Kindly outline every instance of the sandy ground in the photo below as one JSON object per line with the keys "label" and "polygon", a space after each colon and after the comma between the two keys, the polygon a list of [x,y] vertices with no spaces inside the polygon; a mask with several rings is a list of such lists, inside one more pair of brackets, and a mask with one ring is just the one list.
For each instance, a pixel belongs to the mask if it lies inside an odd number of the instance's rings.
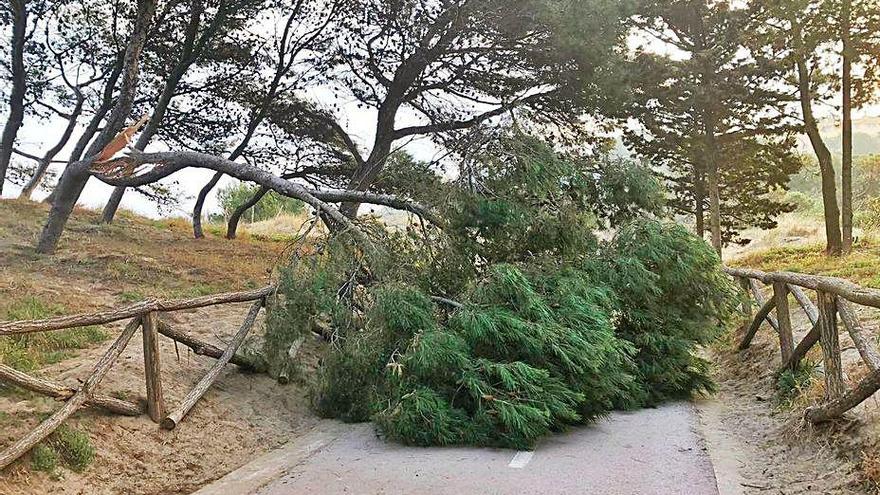
{"label": "sandy ground", "polygon": [[[188,493],[284,443],[315,424],[317,420],[309,411],[305,389],[299,385],[281,386],[265,375],[245,374],[230,365],[203,399],[172,433],[162,430],[145,416],[130,418],[111,415],[88,408],[77,414],[73,423],[89,431],[97,453],[96,461],[83,474],[61,469],[59,480],[35,472],[20,463],[0,474],[0,494],[6,495],[55,493],[64,494],[159,494]],[[164,390],[167,404],[172,407],[186,394],[213,362],[211,358],[196,356],[184,346],[177,348],[171,340],[163,337],[161,341]],[[243,320],[249,304],[237,304],[173,314],[171,321],[180,327],[218,345],[229,339]],[[120,394],[130,398],[143,397],[143,363],[141,338],[134,338],[118,362],[99,388],[101,392]],[[26,400],[13,396],[0,398],[0,410],[30,420],[0,432],[0,442],[5,445],[18,438],[37,422],[37,413],[49,412],[58,406],[46,399]],[[81,352],[79,357],[44,369],[40,374],[65,383],[74,383],[86,376],[107,344]],[[311,348],[302,355],[307,362],[315,359],[317,343],[310,343]]]}
{"label": "sandy ground", "polygon": [[[718,394],[710,400],[701,401],[697,403],[704,432],[716,470],[721,494],[842,494],[873,493],[859,465],[865,437],[858,432],[858,425],[868,425],[861,411],[854,411],[843,421],[830,427],[814,428],[806,425],[800,417],[805,407],[822,394],[820,368],[816,374],[815,381],[793,405],[781,404],[776,397],[776,379],[773,371],[780,366],[778,341],[771,327],[764,323],[750,349],[739,353],[731,348],[716,350],[711,358],[717,363],[716,378],[719,388]],[[807,333],[809,321],[794,304],[792,316],[797,342]],[[851,343],[843,334],[844,362],[852,366],[858,358],[849,348]],[[817,346],[807,357],[821,363],[821,352]]]}

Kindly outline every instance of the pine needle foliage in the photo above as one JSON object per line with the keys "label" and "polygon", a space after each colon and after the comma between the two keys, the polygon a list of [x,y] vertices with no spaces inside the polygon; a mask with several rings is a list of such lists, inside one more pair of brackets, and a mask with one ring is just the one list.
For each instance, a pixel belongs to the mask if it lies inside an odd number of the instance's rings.
{"label": "pine needle foliage", "polygon": [[[337,238],[300,257],[285,273],[269,319],[267,348],[281,360],[291,340],[325,322],[332,330],[332,344],[313,386],[313,403],[319,414],[348,421],[374,421],[388,438],[412,445],[482,445],[526,449],[551,432],[596,420],[614,409],[630,409],[713,390],[706,363],[696,351],[719,334],[737,298],[712,249],[679,226],[649,218],[662,212],[659,186],[636,165],[560,155],[534,139],[519,135],[497,142],[467,182],[475,187],[443,187],[437,202],[449,224],[443,232],[414,228],[396,232],[372,231],[376,246],[362,252],[352,242]],[[603,226],[618,231],[611,241],[600,241],[593,232]],[[460,302],[462,306],[434,303],[435,294]]]}
{"label": "pine needle foliage", "polygon": [[688,398],[694,393],[715,391],[709,376],[709,363],[696,355],[697,346],[706,345],[720,335],[733,313],[737,295],[728,277],[723,273],[716,253],[702,240],[692,235],[680,225],[655,221],[643,221],[627,224],[603,250],[599,269],[593,270],[615,292],[619,310],[616,334],[638,348],[636,360],[647,397],[646,404],[651,405],[668,400]]}

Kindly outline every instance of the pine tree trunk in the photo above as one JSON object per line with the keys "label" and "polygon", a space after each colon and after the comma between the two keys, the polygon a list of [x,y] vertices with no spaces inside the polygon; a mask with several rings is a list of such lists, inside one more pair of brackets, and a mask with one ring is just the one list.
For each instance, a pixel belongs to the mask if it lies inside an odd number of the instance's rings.
{"label": "pine tree trunk", "polygon": [[704,205],[706,196],[705,187],[705,183],[699,171],[695,170],[694,186],[695,208],[696,234],[702,239],[705,237],[705,207]]}
{"label": "pine tree trunk", "polygon": [[202,226],[202,215],[205,201],[208,195],[214,188],[223,176],[223,172],[216,172],[209,182],[200,190],[195,203],[192,216],[193,231],[195,239],[200,239],[204,238],[204,234]]}
{"label": "pine tree trunk", "polygon": [[13,148],[19,128],[23,125],[24,113],[24,103],[26,80],[26,75],[23,58],[27,21],[27,13],[26,0],[11,0],[11,9],[13,18],[11,48],[11,68],[12,86],[9,99],[9,115],[0,139],[0,194],[2,194],[6,175],[11,159]]}
{"label": "pine tree trunk", "polygon": [[852,108],[852,79],[851,75],[852,59],[850,36],[850,22],[851,0],[843,0],[842,9],[842,37],[843,45],[842,96],[842,199],[841,205],[842,225],[842,253],[848,253],[852,250],[853,238],[853,202],[852,179],[853,149]]}
{"label": "pine tree trunk", "polygon": [[708,183],[711,243],[720,258],[722,254],[722,239],[721,226],[719,172],[718,165],[718,153],[717,144],[715,136],[715,123],[713,117],[707,113],[705,117],[705,146],[706,168]]}
{"label": "pine tree trunk", "polygon": [[261,186],[249,200],[239,206],[230,216],[227,226],[226,239],[235,239],[237,235],[237,228],[242,216],[249,210],[253,211],[253,207],[270,191],[266,186]]}
{"label": "pine tree trunk", "polygon": [[104,127],[89,149],[84,160],[69,165],[64,172],[54,192],[54,201],[38,242],[37,252],[44,254],[53,254],[67,222],[90,176],[90,167],[97,155],[124,127],[133,105],[139,78],[139,61],[156,7],[156,0],[139,0],[138,5],[138,13],[126,51],[124,62],[123,81],[115,106]]}
{"label": "pine tree trunk", "polygon": [[826,254],[833,256],[839,256],[842,251],[842,236],[840,224],[841,215],[837,200],[835,173],[831,154],[820,134],[812,109],[812,94],[810,88],[810,77],[806,62],[802,56],[796,60],[799,82],[799,97],[803,115],[804,127],[818,160],[820,170],[827,242],[826,247]]}

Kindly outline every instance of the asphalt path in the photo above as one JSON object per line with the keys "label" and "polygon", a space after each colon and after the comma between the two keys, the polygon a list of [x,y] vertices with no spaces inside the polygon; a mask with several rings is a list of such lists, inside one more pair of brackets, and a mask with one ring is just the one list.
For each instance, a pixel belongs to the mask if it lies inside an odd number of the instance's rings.
{"label": "asphalt path", "polygon": [[499,494],[665,495],[669,494],[718,495],[713,467],[698,428],[699,420],[691,403],[676,403],[657,408],[613,414],[598,423],[547,438],[531,452],[478,448],[413,448],[383,441],[370,425],[325,425],[293,445],[259,459],[200,491],[199,495],[218,493],[232,494],[287,495],[312,494]]}

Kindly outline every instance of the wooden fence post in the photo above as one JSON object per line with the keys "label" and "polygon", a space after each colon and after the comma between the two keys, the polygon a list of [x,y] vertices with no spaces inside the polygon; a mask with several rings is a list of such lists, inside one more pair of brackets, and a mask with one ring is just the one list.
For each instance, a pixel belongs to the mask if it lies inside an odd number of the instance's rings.
{"label": "wooden fence post", "polygon": [[751,290],[751,287],[749,279],[743,277],[738,279],[740,286],[744,292],[745,296],[742,303],[742,311],[746,319],[746,325],[747,325],[752,315]]}
{"label": "wooden fence post", "polygon": [[845,391],[842,372],[841,355],[837,322],[837,305],[836,296],[822,291],[818,291],[818,300],[820,339],[823,355],[825,379],[825,401],[833,401],[843,395]]}
{"label": "wooden fence post", "polygon": [[162,388],[158,330],[158,316],[156,312],[150,312],[142,317],[144,362],[146,383],[146,390],[148,413],[151,419],[157,423],[161,422],[165,414],[165,406]]}
{"label": "wooden fence post", "polygon": [[794,342],[790,315],[788,295],[789,291],[787,284],[783,282],[773,282],[774,297],[776,301],[776,314],[779,326],[779,337],[782,362],[785,363],[789,361],[794,349]]}

